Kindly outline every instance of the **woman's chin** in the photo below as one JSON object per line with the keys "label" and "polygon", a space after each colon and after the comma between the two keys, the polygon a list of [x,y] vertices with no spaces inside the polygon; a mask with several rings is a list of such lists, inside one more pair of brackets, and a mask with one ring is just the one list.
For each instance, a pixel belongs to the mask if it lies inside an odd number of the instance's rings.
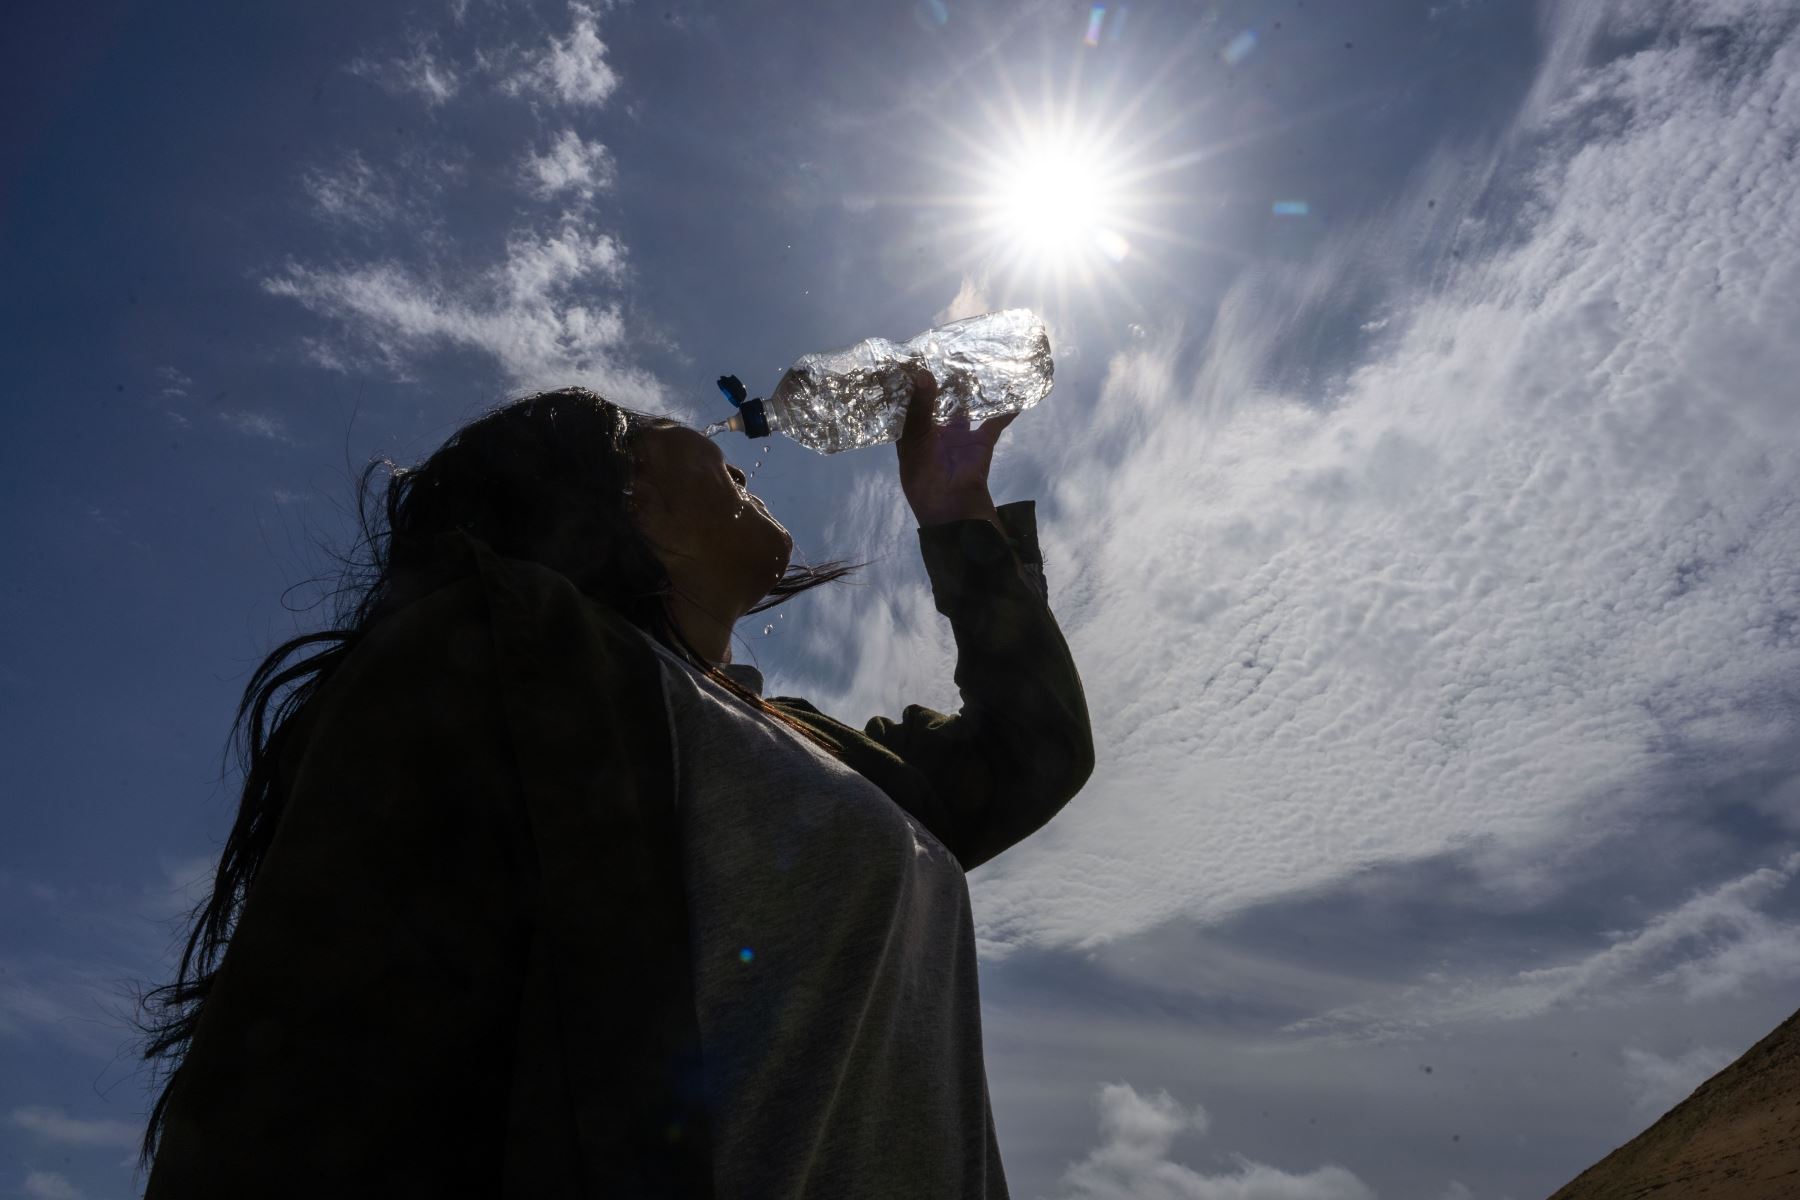
{"label": "woman's chin", "polygon": [[794,544],[792,536],[783,528],[778,525],[773,525],[773,533],[777,536],[773,539],[772,552],[772,559],[776,566],[774,574],[777,580],[785,573],[791,561]]}

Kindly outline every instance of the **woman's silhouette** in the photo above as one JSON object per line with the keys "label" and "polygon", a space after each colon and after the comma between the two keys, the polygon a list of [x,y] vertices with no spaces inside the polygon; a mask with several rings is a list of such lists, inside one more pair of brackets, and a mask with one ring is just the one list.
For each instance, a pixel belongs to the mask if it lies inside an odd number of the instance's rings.
{"label": "woman's silhouette", "polygon": [[[994,507],[986,483],[994,441],[1013,417],[938,427],[914,403],[897,454],[936,603],[956,636],[961,712],[951,716],[916,706],[852,729],[795,697],[763,698],[756,668],[729,661],[734,623],[856,568],[788,566],[793,542],[711,440],[575,387],[511,402],[464,427],[417,469],[394,469],[379,531],[365,511],[372,465],[358,492],[370,558],[334,628],[281,645],[250,680],[237,716],[249,732],[243,796],[207,901],[197,909],[175,981],[148,994],[145,1056],[169,1066],[142,1147],[148,1199],[231,1196],[1004,1197],[983,1065],[967,872],[1041,827],[1080,789],[1094,766],[1088,715],[1075,666],[1047,605],[1031,501]],[[283,669],[288,654],[322,643],[328,648]]]}

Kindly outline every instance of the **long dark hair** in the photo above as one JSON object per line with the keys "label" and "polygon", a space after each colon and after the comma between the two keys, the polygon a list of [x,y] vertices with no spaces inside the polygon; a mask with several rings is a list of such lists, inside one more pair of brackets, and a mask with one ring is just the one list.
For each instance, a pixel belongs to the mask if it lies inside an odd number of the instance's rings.
{"label": "long dark hair", "polygon": [[[334,627],[289,639],[265,658],[245,688],[226,748],[237,741],[245,779],[237,816],[223,847],[209,896],[194,907],[176,978],[140,998],[143,1057],[168,1067],[140,1146],[140,1168],[151,1166],[172,1092],[226,946],[280,820],[286,796],[275,769],[298,725],[297,715],[371,627],[408,599],[407,575],[426,566],[439,535],[465,530],[503,557],[539,562],[566,575],[583,594],[607,606],[740,698],[834,756],[840,747],[745,689],[695,651],[669,616],[665,600],[676,592],[666,571],[630,518],[625,499],[634,469],[633,438],[642,429],[675,426],[680,422],[623,408],[579,387],[544,392],[503,404],[462,427],[421,465],[410,469],[378,457],[363,472],[356,488],[357,514],[368,559],[344,558]],[[750,613],[763,612],[810,588],[840,579],[864,565],[835,562],[790,567]],[[370,519],[371,479],[384,466],[391,471],[385,494],[385,529]],[[284,668],[288,655],[315,644],[325,647]],[[275,694],[293,685],[278,704]]]}

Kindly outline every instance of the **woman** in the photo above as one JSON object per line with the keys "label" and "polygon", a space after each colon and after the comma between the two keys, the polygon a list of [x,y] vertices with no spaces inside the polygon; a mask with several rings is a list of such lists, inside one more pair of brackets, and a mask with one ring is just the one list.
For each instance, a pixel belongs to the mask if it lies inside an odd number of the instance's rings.
{"label": "woman", "polygon": [[[148,1198],[324,1196],[691,1197],[1005,1197],[981,1054],[975,951],[964,873],[1040,828],[1081,788],[1094,762],[1079,676],[1046,602],[1031,501],[994,507],[986,483],[994,442],[1012,416],[939,428],[913,404],[897,456],[937,606],[952,622],[963,708],[951,716],[915,706],[854,730],[795,697],[762,698],[760,674],[729,660],[734,623],[855,568],[788,568],[793,542],[710,440],[678,423],[621,409],[580,388],[507,404],[459,431],[418,470],[395,469],[386,497],[387,532],[368,536],[375,570],[339,629],[295,639],[270,655],[245,691],[251,741],[241,808],[173,984],[156,990],[147,1056],[173,1064],[143,1142]],[[320,640],[336,646],[283,671],[288,652]],[[266,734],[262,722],[276,689],[298,680]]]}

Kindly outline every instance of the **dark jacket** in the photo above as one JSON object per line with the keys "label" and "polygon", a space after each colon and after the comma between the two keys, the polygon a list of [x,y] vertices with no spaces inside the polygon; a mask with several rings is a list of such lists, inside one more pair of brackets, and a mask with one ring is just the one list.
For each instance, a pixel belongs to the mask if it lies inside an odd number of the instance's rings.
{"label": "dark jacket", "polygon": [[[669,725],[655,652],[635,629],[544,565],[498,557],[481,541],[456,533],[398,609],[376,622],[304,709],[281,757],[286,809],[226,953],[173,1094],[146,1200],[198,1197],[710,1197],[712,1177],[676,825]],[[1085,784],[1095,761],[1078,672],[1047,604],[1031,500],[999,508],[1006,535],[986,521],[960,520],[918,531],[938,610],[951,620],[963,709],[951,716],[913,705],[854,730],[792,696],[770,700],[839,744],[847,763],[886,792],[972,870],[1041,827]]]}

